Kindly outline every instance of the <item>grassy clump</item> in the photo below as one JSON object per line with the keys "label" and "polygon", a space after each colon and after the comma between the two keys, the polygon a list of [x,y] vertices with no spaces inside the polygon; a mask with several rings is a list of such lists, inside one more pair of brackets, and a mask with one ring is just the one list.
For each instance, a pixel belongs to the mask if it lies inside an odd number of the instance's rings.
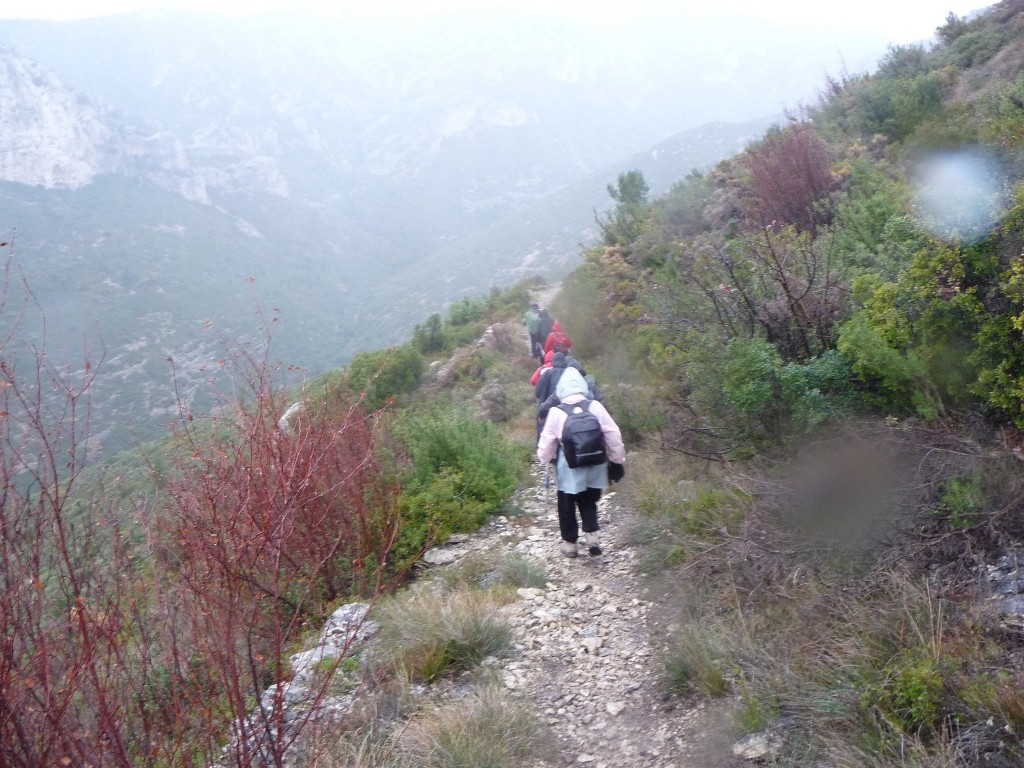
{"label": "grassy clump", "polygon": [[688,471],[679,465],[642,456],[633,456],[630,460],[630,476],[639,479],[631,485],[631,500],[644,517],[630,533],[630,541],[646,546],[639,566],[645,572],[656,573],[667,567],[674,567],[721,544],[723,533],[743,519],[743,509],[749,503],[747,494],[738,485],[720,488],[694,481]]}
{"label": "grassy clump", "polygon": [[455,703],[435,710],[413,723],[403,739],[403,753],[411,765],[427,768],[518,768],[535,764],[537,751],[545,745],[546,735],[541,722],[527,702],[512,699],[496,687],[486,687]]}
{"label": "grassy clump", "polygon": [[493,589],[529,587],[542,588],[547,584],[547,569],[543,563],[515,552],[492,549],[469,554],[457,564],[432,571],[430,577],[441,584],[448,591],[459,589]]}
{"label": "grassy clump", "polygon": [[547,583],[547,569],[541,562],[515,553],[511,553],[504,556],[499,563],[496,571],[499,583],[517,588],[544,588]]}
{"label": "grassy clump", "polygon": [[493,594],[476,589],[459,588],[447,593],[436,584],[422,583],[387,601],[380,608],[380,619],[383,625],[381,641],[382,647],[380,662],[400,669],[411,679],[430,681],[444,674],[470,669],[489,656],[499,655],[511,645],[513,637],[512,626],[496,611],[502,600]]}
{"label": "grassy clump", "polygon": [[694,625],[687,625],[671,638],[670,647],[664,658],[665,675],[664,679],[667,689],[673,693],[695,692],[714,698],[721,697],[731,690],[731,677],[736,669],[731,661],[733,654],[728,647],[729,636],[719,628],[700,628]]}

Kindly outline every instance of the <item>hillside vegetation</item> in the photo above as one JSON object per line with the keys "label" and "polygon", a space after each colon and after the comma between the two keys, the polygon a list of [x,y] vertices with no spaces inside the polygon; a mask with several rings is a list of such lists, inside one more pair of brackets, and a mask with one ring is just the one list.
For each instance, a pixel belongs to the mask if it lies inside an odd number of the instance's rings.
{"label": "hillside vegetation", "polygon": [[[1020,231],[1024,208],[1024,0],[1015,0],[968,21],[950,16],[935,47],[893,47],[874,74],[830,79],[820,100],[709,173],[692,173],[655,200],[640,172],[623,173],[608,189],[616,207],[600,221],[602,238],[564,285],[552,310],[575,338],[574,354],[597,376],[629,449],[627,491],[645,520],[632,535],[671,622],[664,665],[666,695],[719,700],[735,732],[779,734],[775,764],[791,766],[1015,766],[1024,760],[1024,662],[1020,633],[983,599],[985,571],[1024,539],[1020,382],[1024,369],[1024,269]],[[289,678],[288,657],[337,604],[358,597],[375,601],[403,582],[425,547],[453,533],[472,530],[507,504],[529,463],[535,433],[521,318],[537,284],[465,299],[423,321],[406,344],[354,357],[348,367],[292,390],[279,386],[289,372],[264,350],[229,347],[210,377],[212,410],[200,414],[183,405],[171,436],[86,472],[88,393],[101,369],[52,370],[44,353],[15,355],[18,325],[4,326],[0,424],[2,438],[0,753],[6,765],[212,766],[235,728],[231,765],[282,764],[289,742],[282,691],[264,701],[260,692]],[[400,710],[401,685],[430,685],[499,651],[508,634],[491,620],[503,593],[474,584],[410,590],[408,605],[388,599],[380,613],[395,656],[354,661],[366,699]],[[323,765],[402,765],[399,754],[370,750]],[[490,703],[476,739],[515,740]],[[488,765],[528,765],[533,742],[524,740]],[[372,712],[345,721],[354,742],[375,737]],[[9,284],[6,306],[30,313]],[[531,716],[515,713],[528,732],[537,728]],[[353,673],[338,659],[327,671]]]}
{"label": "hillside vegetation", "polygon": [[650,569],[666,576],[679,619],[666,679],[681,694],[735,698],[735,720],[743,731],[775,730],[787,734],[779,765],[1016,765],[1022,760],[1021,637],[984,601],[986,568],[1017,548],[1022,537],[1021,443],[1024,306],[1021,225],[1024,212],[1024,2],[1003,2],[971,21],[950,16],[933,47],[892,47],[873,75],[832,78],[820,100],[707,174],[691,173],[663,197],[648,201],[641,178],[624,173],[610,190],[618,206],[603,224],[603,239],[563,291],[556,313],[573,330],[580,359],[599,362],[600,378],[623,383],[610,393],[611,409],[633,443],[644,436],[649,450],[633,471],[635,502],[650,515],[650,529],[636,534],[650,543]]}

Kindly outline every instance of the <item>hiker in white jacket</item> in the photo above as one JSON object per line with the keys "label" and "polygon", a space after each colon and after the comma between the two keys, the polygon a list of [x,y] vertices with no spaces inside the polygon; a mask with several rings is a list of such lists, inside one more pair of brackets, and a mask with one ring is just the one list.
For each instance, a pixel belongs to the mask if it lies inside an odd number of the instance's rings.
{"label": "hiker in white jacket", "polygon": [[[592,556],[601,554],[598,531],[597,504],[602,490],[609,486],[607,462],[592,466],[570,468],[559,446],[567,415],[561,408],[553,407],[549,412],[538,442],[537,455],[542,464],[557,459],[556,470],[557,504],[561,539],[560,549],[567,557],[577,556],[577,542],[579,538],[579,525],[576,513],[578,508],[587,549]],[[590,401],[589,410],[601,425],[608,461],[620,464],[624,463],[625,451],[620,430],[604,406],[599,401]],[[589,387],[582,375],[573,368],[567,368],[558,382],[556,394],[563,405],[575,405],[587,400]]]}

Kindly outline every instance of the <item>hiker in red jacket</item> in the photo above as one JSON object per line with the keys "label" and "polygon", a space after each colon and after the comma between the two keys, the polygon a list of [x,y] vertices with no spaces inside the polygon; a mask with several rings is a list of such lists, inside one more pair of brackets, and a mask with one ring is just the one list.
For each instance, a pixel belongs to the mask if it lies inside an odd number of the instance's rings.
{"label": "hiker in red jacket", "polygon": [[538,368],[530,379],[530,384],[535,386],[546,369],[550,369],[552,366],[552,361],[554,356],[554,352],[549,352],[544,355],[544,364]]}
{"label": "hiker in red jacket", "polygon": [[571,348],[573,343],[571,337],[564,333],[560,321],[555,321],[553,325],[551,333],[548,335],[544,345],[544,352],[568,352]]}

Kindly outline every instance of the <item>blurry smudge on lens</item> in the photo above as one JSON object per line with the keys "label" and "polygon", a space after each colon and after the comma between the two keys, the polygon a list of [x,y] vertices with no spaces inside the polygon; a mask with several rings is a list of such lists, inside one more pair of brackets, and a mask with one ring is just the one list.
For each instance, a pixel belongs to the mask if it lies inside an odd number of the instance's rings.
{"label": "blurry smudge on lens", "polygon": [[988,235],[998,222],[1006,206],[1007,190],[1006,175],[995,158],[980,150],[973,149],[933,153],[918,162],[913,174],[915,183],[914,207],[920,223],[935,236],[946,240],[975,241]]}

